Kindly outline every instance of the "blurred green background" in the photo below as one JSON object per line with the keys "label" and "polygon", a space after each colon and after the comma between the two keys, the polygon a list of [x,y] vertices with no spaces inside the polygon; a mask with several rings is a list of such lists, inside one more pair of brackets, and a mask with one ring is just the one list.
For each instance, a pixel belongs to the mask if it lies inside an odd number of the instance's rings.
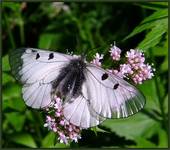
{"label": "blurred green background", "polygon": [[[168,148],[168,32],[168,6],[167,2],[131,2],[127,3],[123,2],[119,3],[117,2],[97,3],[93,2],[87,3],[75,3],[31,2],[2,2],[2,57],[2,94],[3,98],[2,103],[2,147],[9,148],[13,147],[32,148],[40,147],[45,148],[56,147],[54,148],[77,147],[105,147],[112,148],[116,147],[137,148]],[[81,54],[81,51],[88,50],[89,58],[95,53],[98,52],[108,55],[108,47],[116,40],[116,45],[125,51],[131,48],[139,48],[145,51],[145,55],[149,63],[154,63],[155,73],[155,77],[151,80],[146,81],[138,87],[146,97],[146,105],[143,111],[126,119],[111,119],[106,121],[96,128],[82,131],[82,139],[77,143],[72,143],[68,145],[57,143],[54,133],[48,131],[43,125],[45,119],[43,113],[26,107],[21,96],[21,87],[11,75],[8,59],[8,54],[10,50],[22,47],[30,47],[46,49],[51,49],[65,53],[68,51],[72,51],[77,54]]]}

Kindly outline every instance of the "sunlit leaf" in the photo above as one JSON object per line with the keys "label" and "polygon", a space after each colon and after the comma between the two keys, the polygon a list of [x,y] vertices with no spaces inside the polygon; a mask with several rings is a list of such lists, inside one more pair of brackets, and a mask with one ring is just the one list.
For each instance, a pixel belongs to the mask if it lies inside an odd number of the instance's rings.
{"label": "sunlit leaf", "polygon": [[160,39],[161,39],[163,34],[167,32],[167,30],[168,24],[167,19],[165,19],[163,20],[158,23],[157,23],[155,27],[151,29],[150,33],[149,31],[145,38],[137,47],[140,49],[146,50],[152,47],[153,47],[159,43]]}
{"label": "sunlit leaf", "polygon": [[122,119],[109,119],[103,122],[102,125],[103,126],[109,129],[113,132],[114,132],[118,135],[122,137],[122,136],[128,139],[136,141],[136,138],[142,137],[144,138],[148,138],[152,136],[157,130],[160,126],[158,122],[155,121],[147,116],[142,114],[143,113],[138,113],[128,118]]}

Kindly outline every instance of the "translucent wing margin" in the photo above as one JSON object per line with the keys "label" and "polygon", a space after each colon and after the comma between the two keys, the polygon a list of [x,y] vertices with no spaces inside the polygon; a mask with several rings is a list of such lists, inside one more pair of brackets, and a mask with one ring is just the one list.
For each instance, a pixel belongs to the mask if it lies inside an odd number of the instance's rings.
{"label": "translucent wing margin", "polygon": [[87,85],[86,90],[87,88],[88,92],[83,93],[84,97],[90,101],[90,104],[93,109],[98,114],[103,117],[108,118],[123,118],[127,117],[136,113],[144,107],[145,103],[145,99],[142,93],[138,92],[140,91],[135,87],[124,80],[108,72],[101,68],[91,64],[88,64],[87,68],[86,77]]}
{"label": "translucent wing margin", "polygon": [[51,91],[52,89],[51,82],[56,79],[62,67],[69,62],[70,59],[72,59],[72,56],[67,55],[55,52],[42,50],[31,48],[21,48],[23,49],[18,49],[10,53],[9,59],[12,71],[16,78],[18,80],[24,85],[22,91],[24,100],[28,106],[30,106],[34,108],[42,108],[48,105],[51,101]]}
{"label": "translucent wing margin", "polygon": [[[28,84],[33,83],[37,81],[44,80],[43,84],[49,81],[55,79],[52,77],[56,77],[59,73],[59,69],[61,69],[71,58],[72,60],[72,56],[67,55],[55,52],[42,50],[30,48],[21,48],[23,49],[18,49],[10,53],[10,63],[12,70],[12,72],[15,76],[21,83]],[[55,76],[51,74],[56,74]],[[48,74],[51,73],[50,75]]]}

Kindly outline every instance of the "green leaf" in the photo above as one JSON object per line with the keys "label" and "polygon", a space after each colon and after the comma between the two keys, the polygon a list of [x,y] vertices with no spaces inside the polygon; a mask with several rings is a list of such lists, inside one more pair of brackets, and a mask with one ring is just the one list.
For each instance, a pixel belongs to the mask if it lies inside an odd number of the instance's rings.
{"label": "green leaf", "polygon": [[10,68],[8,55],[5,55],[2,59],[2,71],[10,71]]}
{"label": "green leaf", "polygon": [[54,141],[57,140],[56,135],[56,133],[52,132],[50,132],[50,134],[49,132],[43,140],[42,143],[42,147],[45,148],[69,148],[70,146],[69,144],[65,145],[67,144],[61,143],[57,143],[60,141]]}
{"label": "green leaf", "polygon": [[168,10],[166,9],[162,10],[160,10],[155,12],[151,15],[143,20],[130,34],[123,39],[123,41],[128,39],[136,35],[137,34],[138,34],[146,30],[146,29],[150,29],[155,26],[163,20],[167,20],[168,14]]}
{"label": "green leaf", "polygon": [[155,84],[154,80],[148,80],[146,81],[142,84],[139,86],[138,86],[140,90],[141,91],[142,91],[146,99],[146,103],[145,108],[149,110],[153,109],[158,111],[159,112],[160,112],[159,103],[159,101],[157,95]]}
{"label": "green leaf", "polygon": [[2,84],[4,85],[9,82],[14,82],[15,81],[13,77],[10,75],[4,72],[2,74]]}
{"label": "green leaf", "polygon": [[23,99],[21,98],[15,98],[17,97],[3,100],[3,107],[2,105],[3,110],[11,108],[12,109],[17,111],[21,111],[21,112],[25,110],[26,108],[26,106]]}
{"label": "green leaf", "polygon": [[169,107],[168,102],[168,94],[167,94],[164,100],[164,106],[163,106],[165,114],[168,114],[168,105]]}
{"label": "green leaf", "polygon": [[152,47],[153,47],[159,43],[160,39],[161,39],[163,34],[167,32],[167,28],[168,24],[167,19],[165,19],[156,24],[156,26],[149,32],[147,34],[145,37],[145,38],[137,47],[140,49],[146,50]]}
{"label": "green leaf", "polygon": [[169,58],[167,54],[163,63],[162,63],[160,67],[161,67],[161,71],[168,71],[168,64]]}
{"label": "green leaf", "polygon": [[158,147],[161,148],[168,148],[168,136],[166,132],[164,132],[166,131],[160,128],[158,131],[159,138],[158,142],[159,140]]}
{"label": "green leaf", "polygon": [[135,141],[136,141],[137,145],[134,147],[143,148],[157,148],[157,145],[156,145],[150,141],[142,137],[137,137]]}
{"label": "green leaf", "polygon": [[135,5],[137,5],[141,7],[146,9],[157,10],[168,8],[168,3],[166,2],[141,2],[139,3],[135,3]]}
{"label": "green leaf", "polygon": [[26,133],[23,133],[19,134],[15,134],[10,136],[10,140],[18,144],[19,144],[32,148],[37,148],[37,146],[35,142],[33,137],[32,136],[32,135]]}
{"label": "green leaf", "polygon": [[12,113],[7,113],[5,114],[6,118],[10,125],[11,124],[13,126],[16,131],[21,131],[24,125],[26,117],[25,116],[25,115],[18,112],[10,112]]}
{"label": "green leaf", "polygon": [[21,97],[21,86],[15,83],[10,83],[12,82],[5,84],[3,87],[3,91],[2,96],[3,94],[3,100],[10,99],[14,97]]}
{"label": "green leaf", "polygon": [[97,131],[96,127],[91,127],[93,128],[90,128],[95,134],[97,137]]}
{"label": "green leaf", "polygon": [[108,133],[109,133],[109,132],[105,130],[100,128],[97,126],[96,129],[97,132]]}
{"label": "green leaf", "polygon": [[168,55],[168,39],[166,36],[166,39],[163,43],[158,46],[154,47],[151,49],[153,56],[163,56],[167,57]]}
{"label": "green leaf", "polygon": [[142,21],[140,25],[147,23],[151,23],[151,21],[154,26],[154,23],[158,22],[156,23],[158,23],[162,21],[162,19],[168,19],[168,9],[161,9],[163,10],[159,10],[155,12],[151,15],[147,17]]}
{"label": "green leaf", "polygon": [[5,7],[10,9],[15,12],[19,12],[17,11],[20,10],[20,6],[22,6],[18,3],[8,2],[3,2],[2,5],[2,7]]}
{"label": "green leaf", "polygon": [[54,147],[54,143],[55,137],[56,136],[54,132],[49,132],[43,140],[42,143],[42,147],[45,148],[53,148]]}
{"label": "green leaf", "polygon": [[58,37],[59,35],[49,33],[45,33],[41,35],[38,43],[38,47],[40,48],[47,49],[52,48],[54,42],[58,41]]}
{"label": "green leaf", "polygon": [[143,113],[138,113],[128,118],[122,119],[109,119],[103,122],[101,125],[105,127],[110,129],[111,131],[116,133],[117,135],[125,137],[127,139],[133,140],[136,141],[136,139],[140,137],[147,138],[151,137],[157,130],[157,128],[161,128],[160,127],[159,123],[155,121],[149,117],[145,115],[141,114]]}

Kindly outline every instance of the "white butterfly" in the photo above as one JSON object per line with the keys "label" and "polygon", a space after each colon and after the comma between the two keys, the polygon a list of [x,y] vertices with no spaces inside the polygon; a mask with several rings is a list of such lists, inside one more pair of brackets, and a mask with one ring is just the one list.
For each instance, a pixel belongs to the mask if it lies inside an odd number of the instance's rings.
{"label": "white butterfly", "polygon": [[42,50],[30,48],[23,48],[12,52],[10,56],[10,62],[12,70],[16,77],[23,85],[22,91],[24,100],[27,105],[33,108],[43,108],[49,105],[54,99],[54,95],[59,94],[64,97],[63,106],[63,112],[66,119],[73,124],[82,128],[86,128],[98,125],[107,118],[124,118],[136,113],[145,106],[145,98],[135,87],[124,80],[97,66],[92,64],[88,63],[80,57],[75,57],[68,55],[56,52]]}

